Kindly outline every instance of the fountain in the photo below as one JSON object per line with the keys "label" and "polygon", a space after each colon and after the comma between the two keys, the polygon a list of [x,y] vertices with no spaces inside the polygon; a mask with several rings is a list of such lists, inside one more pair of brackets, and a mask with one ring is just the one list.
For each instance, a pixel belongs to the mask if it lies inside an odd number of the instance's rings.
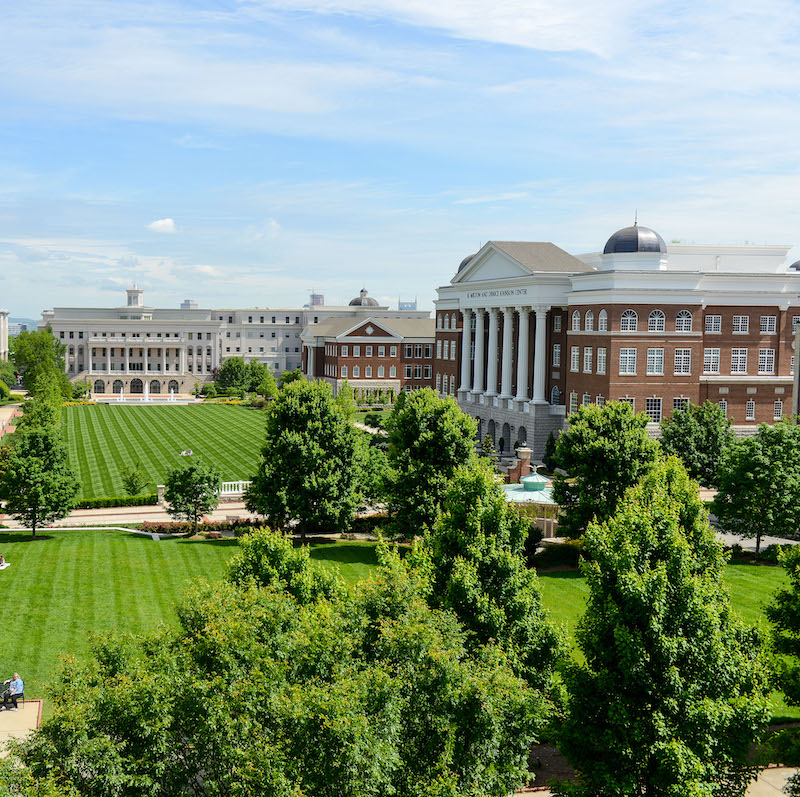
{"label": "fountain", "polygon": [[119,396],[118,400],[121,404],[124,400],[124,391],[123,387],[120,387]]}
{"label": "fountain", "polygon": [[144,391],[142,401],[144,402],[148,402],[149,400],[149,381],[145,380],[144,383]]}
{"label": "fountain", "polygon": [[174,388],[170,388],[170,402],[174,402],[175,401],[174,392]]}

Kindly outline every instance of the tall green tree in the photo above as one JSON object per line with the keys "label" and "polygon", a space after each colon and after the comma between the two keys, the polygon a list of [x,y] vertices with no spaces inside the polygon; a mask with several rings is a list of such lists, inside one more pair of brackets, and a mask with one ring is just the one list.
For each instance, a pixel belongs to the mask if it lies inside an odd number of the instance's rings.
{"label": "tall green tree", "polygon": [[141,495],[148,481],[147,475],[142,465],[141,461],[137,461],[121,468],[121,479],[124,487],[128,495],[133,496]]}
{"label": "tall green tree", "polygon": [[0,486],[0,497],[6,501],[5,511],[31,529],[32,536],[36,536],[37,527],[68,515],[80,487],[77,477],[69,465],[66,447],[57,429],[51,426],[20,428],[14,435],[13,447]]}
{"label": "tall green tree", "polygon": [[398,400],[387,422],[389,449],[389,463],[392,468],[392,477],[389,487],[390,510],[401,529],[413,533],[431,527],[439,513],[447,489],[457,467],[475,460],[476,421],[461,411],[453,398],[440,399],[434,390],[428,388],[411,393]]}
{"label": "tall green tree", "polygon": [[16,370],[12,360],[0,360],[0,380],[10,387],[15,386],[17,382],[16,377]]}
{"label": "tall green tree", "polygon": [[639,484],[629,489],[608,522],[590,524],[584,539],[589,561],[583,565],[589,588],[586,614],[580,620],[576,637],[586,663],[569,663],[566,670],[567,715],[558,730],[559,747],[578,771],[577,783],[560,785],[557,794],[587,797],[598,795],[657,795],[665,797],[742,794],[753,773],[746,764],[749,747],[768,720],[768,674],[758,633],[733,616],[723,578],[725,558],[694,484],[679,461],[672,457],[647,473]]}
{"label": "tall green tree", "polygon": [[27,390],[32,390],[36,384],[39,377],[44,374],[60,384],[65,378],[65,358],[66,346],[60,343],[52,334],[50,327],[40,330],[24,331],[14,338],[14,349],[13,356],[15,365],[21,375],[23,385]]}
{"label": "tall green tree", "polygon": [[257,393],[265,398],[270,400],[274,398],[277,393],[277,383],[271,371],[267,369],[263,375],[256,389]]}
{"label": "tall green tree", "polygon": [[559,522],[559,532],[565,536],[579,537],[594,518],[601,523],[614,515],[617,504],[627,488],[633,485],[654,466],[658,456],[658,443],[649,436],[646,429],[648,418],[644,413],[635,414],[629,404],[624,402],[610,402],[601,407],[596,405],[583,406],[569,416],[569,426],[559,436],[556,442],[555,465],[567,473],[556,473],[553,480],[553,495],[562,510]]}
{"label": "tall green tree", "polygon": [[292,370],[288,370],[281,373],[280,378],[280,388],[282,389],[293,382],[306,380],[300,368]]}
{"label": "tall green tree", "polygon": [[325,383],[297,380],[283,387],[266,412],[266,441],[262,451],[259,467],[245,498],[248,510],[265,514],[274,525],[284,528],[294,521],[304,540],[307,532],[330,532],[347,530],[352,522],[359,497],[358,485],[360,461],[356,429],[334,401],[330,387]]}
{"label": "tall green tree", "polygon": [[755,436],[736,440],[724,453],[717,475],[718,491],[713,501],[712,510],[722,530],[743,538],[755,538],[758,553],[763,535],[794,538],[800,528],[800,502],[797,497],[800,484],[800,426],[780,421],[773,426],[760,425]]}
{"label": "tall green tree", "polygon": [[0,380],[0,401],[7,402],[10,398],[11,394],[10,390],[8,386],[4,381]]}
{"label": "tall green tree", "polygon": [[245,388],[251,392],[256,392],[263,379],[269,371],[267,365],[256,360],[252,360],[247,366],[246,381]]}
{"label": "tall green tree", "polygon": [[354,392],[346,378],[338,388],[335,400],[337,404],[345,415],[350,419],[354,418],[357,410],[357,405],[354,396]]}
{"label": "tall green tree", "polygon": [[246,389],[249,384],[249,378],[248,369],[243,358],[234,356],[226,359],[219,368],[216,379],[216,385],[220,388],[228,390],[232,389],[237,390]]}
{"label": "tall green tree", "polygon": [[685,409],[675,409],[670,417],[665,417],[661,423],[661,445],[665,453],[678,456],[684,464],[690,476],[706,487],[716,486],[716,474],[725,452],[735,439],[731,424],[721,406],[708,400],[701,405],[688,404]]}
{"label": "tall green tree", "polygon": [[205,463],[200,458],[189,457],[179,466],[168,471],[165,478],[164,500],[166,504],[166,511],[172,516],[193,523],[193,533],[197,534],[197,527],[202,516],[216,508],[219,503],[219,493],[221,485],[221,475],[215,466]]}

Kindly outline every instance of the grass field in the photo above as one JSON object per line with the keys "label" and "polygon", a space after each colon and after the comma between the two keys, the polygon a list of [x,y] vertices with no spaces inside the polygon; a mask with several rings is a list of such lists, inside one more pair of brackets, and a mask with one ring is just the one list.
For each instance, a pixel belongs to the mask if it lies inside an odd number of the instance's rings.
{"label": "grass field", "polygon": [[180,462],[180,451],[191,449],[197,455],[216,464],[226,481],[251,478],[256,469],[264,435],[264,417],[262,412],[232,406],[216,405],[138,406],[95,405],[66,407],[62,410],[64,434],[68,447],[70,462],[77,472],[82,485],[81,498],[125,495],[121,480],[121,470],[139,460],[152,483],[150,490],[163,481],[166,470]]}

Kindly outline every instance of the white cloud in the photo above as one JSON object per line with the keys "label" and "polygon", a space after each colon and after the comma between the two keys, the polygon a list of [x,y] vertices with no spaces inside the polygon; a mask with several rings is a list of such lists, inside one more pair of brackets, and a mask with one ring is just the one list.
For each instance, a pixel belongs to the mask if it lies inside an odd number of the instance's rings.
{"label": "white cloud", "polygon": [[163,219],[157,220],[147,225],[147,229],[155,232],[164,233],[176,233],[175,221],[171,218],[165,218]]}

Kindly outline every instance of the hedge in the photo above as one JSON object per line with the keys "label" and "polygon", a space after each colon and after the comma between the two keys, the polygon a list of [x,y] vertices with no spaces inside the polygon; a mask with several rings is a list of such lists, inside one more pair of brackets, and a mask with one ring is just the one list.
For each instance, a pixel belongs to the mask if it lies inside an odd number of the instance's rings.
{"label": "hedge", "polygon": [[[233,531],[238,537],[248,529],[259,528],[266,525],[263,520],[244,518],[240,519],[224,520],[202,522],[198,524],[198,533],[209,531]],[[173,522],[167,521],[161,522],[143,521],[140,526],[141,530],[149,533],[164,534],[187,534],[193,531],[193,523],[177,521]]]}
{"label": "hedge", "polygon": [[154,505],[158,503],[158,495],[154,492],[153,494],[133,496],[101,497],[81,500],[75,503],[74,509],[139,506]]}

